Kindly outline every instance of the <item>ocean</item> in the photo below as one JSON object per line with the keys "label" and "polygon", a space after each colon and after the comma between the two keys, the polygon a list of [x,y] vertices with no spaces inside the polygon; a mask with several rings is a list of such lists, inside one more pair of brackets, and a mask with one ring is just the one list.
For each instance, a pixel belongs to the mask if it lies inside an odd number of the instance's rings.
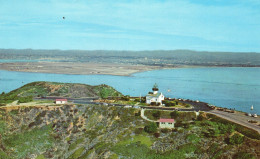
{"label": "ocean", "polygon": [[[183,68],[158,70],[136,73],[130,76],[97,75],[77,75],[57,74],[35,73],[16,72],[8,71],[0,71],[0,92],[8,92],[30,82],[39,81],[52,81],[57,82],[80,83],[93,85],[106,84],[111,86],[126,95],[137,96],[145,96],[152,88],[156,82],[159,87],[159,91],[163,93],[165,96],[173,98],[180,98],[203,101],[217,106],[229,108],[234,108],[241,111],[255,113],[260,114],[260,68],[236,67],[208,67],[204,68]],[[251,105],[255,106],[253,112],[250,109]]]}

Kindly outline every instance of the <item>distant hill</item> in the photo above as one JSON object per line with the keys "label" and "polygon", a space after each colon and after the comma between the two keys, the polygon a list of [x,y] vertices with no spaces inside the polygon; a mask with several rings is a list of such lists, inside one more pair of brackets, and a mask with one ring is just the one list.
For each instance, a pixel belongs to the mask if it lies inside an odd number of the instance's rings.
{"label": "distant hill", "polygon": [[93,86],[84,84],[63,83],[51,82],[34,82],[25,85],[6,94],[2,93],[0,96],[0,103],[5,104],[5,103],[9,103],[15,100],[26,100],[24,101],[31,100],[27,97],[36,97],[53,96],[57,96],[74,98],[87,97],[99,97],[104,98],[110,96],[121,96],[122,94],[113,88],[107,85],[102,84],[102,85]]}
{"label": "distant hill", "polygon": [[256,67],[260,67],[260,53],[250,52],[211,52],[203,51],[181,50],[172,50],[164,51],[166,50],[143,51],[114,51],[98,50],[94,51],[82,50],[39,50],[25,49],[21,50],[9,49],[0,49],[0,59],[5,60],[25,60],[48,61],[71,62],[83,62],[106,63],[119,63],[132,64],[155,65],[189,65],[212,66],[235,66]]}

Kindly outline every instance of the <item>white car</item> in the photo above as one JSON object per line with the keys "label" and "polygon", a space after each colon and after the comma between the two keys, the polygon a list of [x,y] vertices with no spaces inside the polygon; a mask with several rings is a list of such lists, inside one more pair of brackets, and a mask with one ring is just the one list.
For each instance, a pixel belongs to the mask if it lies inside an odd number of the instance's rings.
{"label": "white car", "polygon": [[246,115],[251,116],[253,116],[249,113]]}
{"label": "white car", "polygon": [[253,114],[252,117],[257,117],[257,114]]}

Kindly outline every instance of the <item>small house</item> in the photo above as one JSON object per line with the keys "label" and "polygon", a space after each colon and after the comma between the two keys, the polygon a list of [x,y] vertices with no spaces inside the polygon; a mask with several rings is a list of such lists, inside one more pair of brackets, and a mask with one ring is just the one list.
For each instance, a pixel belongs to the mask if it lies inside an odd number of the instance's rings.
{"label": "small house", "polygon": [[174,128],[174,119],[159,119],[159,128],[167,128],[171,129]]}
{"label": "small house", "polygon": [[56,99],[55,102],[55,104],[66,104],[67,103],[67,99]]}
{"label": "small house", "polygon": [[157,105],[162,105],[162,101],[164,100],[164,95],[162,93],[158,93],[158,89],[159,90],[156,84],[155,84],[152,90],[153,90],[153,92],[149,92],[147,96],[146,97],[146,104],[151,104],[153,103]]}

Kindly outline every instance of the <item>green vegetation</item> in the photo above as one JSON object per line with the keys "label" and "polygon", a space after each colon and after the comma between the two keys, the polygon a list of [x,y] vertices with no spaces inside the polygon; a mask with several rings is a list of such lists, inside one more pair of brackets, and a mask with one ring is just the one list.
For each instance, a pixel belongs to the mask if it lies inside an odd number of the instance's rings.
{"label": "green vegetation", "polygon": [[82,147],[78,149],[67,159],[75,159],[79,158],[84,150],[84,147]]}
{"label": "green vegetation", "polygon": [[157,158],[164,159],[175,159],[186,158],[186,154],[192,153],[196,151],[199,148],[194,145],[190,144],[189,144],[178,147],[178,150],[175,150],[161,154],[160,153],[156,153],[156,151],[149,149],[149,147],[148,146],[143,144],[140,142],[136,142],[134,143],[130,143],[132,144],[121,146],[123,145],[113,147],[113,149],[112,150],[121,156],[123,156],[127,158],[140,159],[153,159]]}
{"label": "green vegetation", "polygon": [[178,117],[180,113],[179,112],[175,110],[176,111],[171,112],[170,115],[172,119],[173,117],[173,119]]}
{"label": "green vegetation", "polygon": [[9,148],[14,148],[15,150],[13,153],[13,155],[17,156],[19,158],[25,158],[25,157],[28,153],[33,152],[43,151],[47,149],[52,147],[53,145],[54,140],[52,136],[51,135],[51,125],[50,125],[39,128],[36,128],[29,131],[25,131],[18,134],[11,134],[5,137],[3,140],[4,145]]}
{"label": "green vegetation", "polygon": [[154,143],[152,142],[150,137],[146,135],[137,135],[132,138],[130,138],[126,140],[121,141],[116,145],[121,146],[123,146],[128,145],[132,143],[140,142],[140,143],[149,147]]}
{"label": "green vegetation", "polygon": [[98,96],[104,99],[104,98],[111,97],[117,97],[122,95],[121,93],[117,91],[113,88],[107,85],[101,84],[103,85],[95,86],[94,85],[94,90]]}
{"label": "green vegetation", "polygon": [[58,96],[67,97],[96,97],[98,96],[102,98],[106,98],[110,96],[113,97],[117,97],[122,95],[121,93],[117,91],[113,88],[107,85],[102,84],[104,85],[93,86],[82,84],[61,83],[53,82],[32,82],[12,91],[8,93],[4,93],[4,91],[0,96],[0,107],[2,104],[2,106],[15,101],[18,101],[18,103],[25,103],[30,102],[32,101],[34,97]]}
{"label": "green vegetation", "polygon": [[241,135],[237,133],[233,134],[229,139],[229,143],[235,145],[235,144],[239,144],[243,143],[244,139],[244,136]]}
{"label": "green vegetation", "polygon": [[[156,123],[145,121],[139,116],[140,110],[131,108],[127,109],[123,108],[92,105],[76,105],[75,107],[67,106],[60,107],[59,111],[45,110],[38,108],[24,108],[20,110],[4,111],[0,111],[0,159],[17,158],[30,158],[32,154],[36,155],[37,159],[58,158],[82,159],[89,158],[116,158],[151,159],[158,158],[162,159],[187,158],[257,158],[256,153],[258,149],[259,140],[247,138],[245,134],[254,132],[249,129],[243,128],[244,134],[237,131],[242,128],[234,124],[218,118],[209,114],[202,114],[204,120],[196,120],[195,112],[179,112],[151,110],[146,110],[145,115],[151,119],[156,119],[158,114],[163,118],[168,118],[173,117],[177,121],[175,129],[158,129]],[[53,123],[53,125],[46,125],[45,121],[48,123]],[[239,152],[246,149],[246,152]]]}
{"label": "green vegetation", "polygon": [[239,159],[255,159],[257,158],[253,155],[249,153],[245,152],[239,152],[235,154],[234,157],[234,158]]}
{"label": "green vegetation", "polygon": [[194,144],[199,142],[200,140],[201,142],[201,138],[196,134],[188,134],[186,137],[186,139]]}
{"label": "green vegetation", "polygon": [[73,150],[80,144],[84,142],[84,138],[80,138],[78,139],[73,143],[69,146],[69,151],[72,150]]}
{"label": "green vegetation", "polygon": [[212,119],[210,120],[213,121],[217,123],[220,123],[226,125],[232,125],[232,129],[233,129],[238,132],[252,139],[255,139],[260,140],[260,134],[256,131],[246,127],[240,125],[227,120],[221,118],[211,114],[207,114],[208,117]]}
{"label": "green vegetation", "polygon": [[0,149],[0,159],[9,159],[11,158],[7,155],[9,154],[7,154],[3,151]]}
{"label": "green vegetation", "polygon": [[35,158],[37,159],[45,159],[44,155],[40,155]]}
{"label": "green vegetation", "polygon": [[157,131],[157,124],[153,122],[151,123],[150,124],[145,126],[144,129],[144,131],[149,133],[153,133]]}
{"label": "green vegetation", "polygon": [[159,119],[161,116],[161,111],[157,111],[152,114],[154,118]]}

